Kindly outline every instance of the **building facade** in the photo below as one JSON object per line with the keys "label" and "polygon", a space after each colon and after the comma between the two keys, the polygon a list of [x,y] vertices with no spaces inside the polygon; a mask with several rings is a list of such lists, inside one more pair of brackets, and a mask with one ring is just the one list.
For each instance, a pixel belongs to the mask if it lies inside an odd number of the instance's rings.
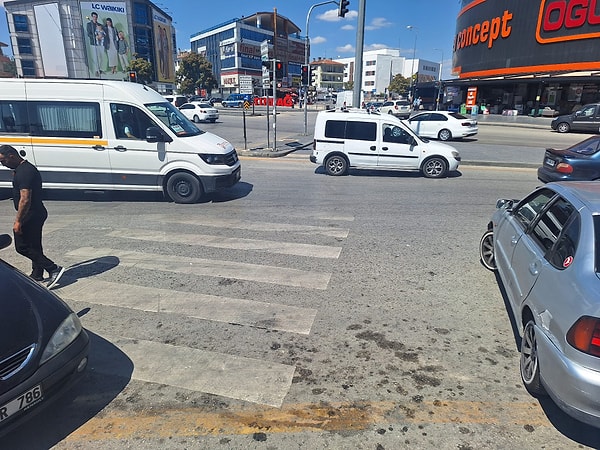
{"label": "building facade", "polygon": [[63,0],[15,0],[4,2],[12,48],[18,77],[61,78],[79,78],[126,79],[129,62],[136,55],[152,63],[154,71],[154,85],[160,93],[172,92],[175,85],[174,63],[176,55],[175,31],[172,25],[172,18],[148,0],[97,1]]}
{"label": "building facade", "polygon": [[310,63],[311,85],[315,90],[320,91],[336,92],[344,90],[344,78],[345,64],[328,59],[319,58]]}
{"label": "building facade", "polygon": [[[425,82],[438,80],[440,64],[438,63],[421,59],[407,59],[401,56],[399,50],[395,49],[381,49],[363,52],[362,87],[362,91],[374,95],[387,95],[387,89],[394,77],[399,74],[409,79],[413,74],[417,74],[418,82]],[[337,62],[343,63],[346,67],[344,74],[344,82],[350,82],[354,81],[354,76],[355,58],[336,59]]]}
{"label": "building facade", "polygon": [[515,112],[519,114],[538,115],[541,108],[546,106],[559,113],[568,113],[584,104],[600,101],[600,46],[596,45],[600,33],[600,12],[596,1],[584,0],[563,0],[559,1],[533,0],[525,2],[518,0],[488,1],[464,0],[457,18],[453,54],[453,72],[459,79],[444,81],[446,98],[452,98],[454,104],[466,102],[468,89],[472,92],[476,92],[475,103],[495,113]]}
{"label": "building facade", "polygon": [[220,82],[219,91],[224,94],[240,92],[243,82],[251,79],[253,93],[260,94],[268,85],[262,64],[263,59],[276,59],[282,63],[282,72],[277,80],[278,88],[287,89],[300,86],[301,77],[301,67],[305,60],[305,51],[306,39],[300,35],[300,29],[291,21],[285,17],[274,12],[260,12],[248,17],[232,19],[195,34],[190,38],[191,50],[205,57],[212,65],[214,77]]}

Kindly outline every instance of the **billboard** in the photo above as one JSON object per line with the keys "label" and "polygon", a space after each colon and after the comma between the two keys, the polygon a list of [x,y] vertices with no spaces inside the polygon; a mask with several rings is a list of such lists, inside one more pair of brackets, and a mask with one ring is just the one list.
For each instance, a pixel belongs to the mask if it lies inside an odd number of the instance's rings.
{"label": "billboard", "polygon": [[470,77],[572,71],[600,70],[600,47],[595,40],[600,36],[600,0],[463,0],[462,7],[457,18],[453,52],[453,74],[466,78]]}
{"label": "billboard", "polygon": [[131,56],[127,11],[125,2],[81,2],[80,5],[84,30],[85,47],[90,78],[116,79],[122,80],[127,69]]}
{"label": "billboard", "polygon": [[171,20],[166,17],[156,10],[153,9],[152,12],[155,54],[157,77],[159,82],[175,83],[175,76],[173,54],[172,32]]}

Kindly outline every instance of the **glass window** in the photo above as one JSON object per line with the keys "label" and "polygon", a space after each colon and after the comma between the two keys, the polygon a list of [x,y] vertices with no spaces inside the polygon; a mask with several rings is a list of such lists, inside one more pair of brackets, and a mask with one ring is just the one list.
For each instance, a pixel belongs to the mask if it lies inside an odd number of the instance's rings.
{"label": "glass window", "polygon": [[437,113],[432,113],[430,119],[432,121],[447,121],[448,119],[445,115]]}
{"label": "glass window", "polygon": [[431,114],[427,113],[423,114],[420,114],[410,119],[412,121],[429,121],[431,116]]}
{"label": "glass window", "polygon": [[524,228],[528,228],[537,215],[548,203],[554,196],[554,192],[547,189],[544,189],[535,193],[530,197],[524,201],[519,203],[513,212],[515,219],[522,224]]}
{"label": "glass window", "polygon": [[36,75],[36,70],[35,66],[34,61],[30,60],[21,60],[21,67],[23,72],[23,76],[28,77],[35,77]]}
{"label": "glass window", "polygon": [[29,122],[27,114],[27,107],[25,101],[0,101],[0,131],[3,133],[29,133]]}
{"label": "glass window", "polygon": [[325,127],[325,137],[344,139],[345,135],[345,129],[346,121],[328,120]]}
{"label": "glass window", "polygon": [[28,103],[29,120],[32,135],[60,137],[66,137],[89,138],[102,137],[102,130],[100,118],[100,107],[98,103],[78,102],[62,102],[37,101]]}
{"label": "glass window", "polygon": [[32,50],[31,41],[29,38],[17,38],[17,43],[18,49],[20,54],[33,54]]}
{"label": "glass window", "polygon": [[356,140],[375,141],[377,136],[377,124],[374,122],[362,122],[348,121],[346,128],[346,138]]}
{"label": "glass window", "polygon": [[568,202],[561,198],[557,198],[541,216],[532,230],[531,235],[546,251],[550,251],[558,239],[564,227],[574,210],[574,207]]}
{"label": "glass window", "polygon": [[576,251],[579,240],[580,230],[581,227],[579,214],[573,214],[572,219],[564,228],[552,254],[548,258],[550,263],[555,267],[559,269],[563,269],[569,266],[575,256]]}
{"label": "glass window", "polygon": [[594,241],[595,261],[595,272],[600,273],[600,215],[593,215],[594,231],[594,235],[595,243]]}
{"label": "glass window", "polygon": [[568,150],[579,154],[586,155],[591,155],[596,153],[600,148],[600,140],[596,137],[592,137],[572,146]]}
{"label": "glass window", "polygon": [[[168,102],[156,103],[145,105],[155,117],[171,129],[172,132],[181,137],[194,136],[199,135],[205,132],[197,128],[195,124],[188,119],[172,104]],[[144,127],[148,124],[142,121],[141,126],[145,131]],[[146,116],[147,120],[151,122],[151,126],[157,126]],[[141,110],[140,113],[145,115]]]}
{"label": "glass window", "polygon": [[134,23],[142,25],[150,25],[150,23],[147,4],[141,3],[134,3],[134,12],[133,16],[134,20]]}
{"label": "glass window", "polygon": [[383,141],[386,142],[404,144],[409,144],[413,141],[409,133],[400,127],[396,125],[390,124],[383,124]]}
{"label": "glass window", "polygon": [[14,28],[15,26],[15,32],[29,32],[29,30],[27,16],[18,14],[13,14]]}

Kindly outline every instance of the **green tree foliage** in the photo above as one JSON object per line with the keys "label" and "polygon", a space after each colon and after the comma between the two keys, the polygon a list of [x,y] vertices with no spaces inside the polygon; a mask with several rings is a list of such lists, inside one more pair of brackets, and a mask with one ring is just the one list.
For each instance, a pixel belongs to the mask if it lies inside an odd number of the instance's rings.
{"label": "green tree foliage", "polygon": [[209,92],[218,87],[218,84],[212,72],[212,65],[206,58],[196,53],[190,53],[181,59],[179,67],[176,73],[177,82],[179,87],[178,91],[183,94],[194,94],[197,89],[205,89]]}
{"label": "green tree foliage", "polygon": [[344,90],[353,90],[354,88],[354,83],[353,81],[349,81],[344,83]]}
{"label": "green tree foliage", "polygon": [[394,92],[401,95],[406,95],[410,89],[411,79],[405,77],[400,74],[396,74],[388,87],[389,92]]}
{"label": "green tree foliage", "polygon": [[137,75],[137,82],[147,85],[151,84],[153,81],[153,69],[151,63],[145,59],[139,58],[137,54],[134,54],[132,59],[127,67],[127,71],[135,71]]}

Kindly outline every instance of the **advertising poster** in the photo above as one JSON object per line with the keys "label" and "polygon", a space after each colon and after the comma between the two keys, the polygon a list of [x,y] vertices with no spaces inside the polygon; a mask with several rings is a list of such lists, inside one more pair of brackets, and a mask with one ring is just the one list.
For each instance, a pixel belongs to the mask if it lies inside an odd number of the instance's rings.
{"label": "advertising poster", "polygon": [[126,6],[126,2],[80,2],[81,11],[84,27],[84,34],[89,74],[90,78],[115,79],[122,80],[132,55],[131,49]]}
{"label": "advertising poster", "polygon": [[157,79],[161,82],[174,83],[175,79],[173,55],[172,32],[171,21],[157,11],[152,9],[153,27],[154,36]]}

